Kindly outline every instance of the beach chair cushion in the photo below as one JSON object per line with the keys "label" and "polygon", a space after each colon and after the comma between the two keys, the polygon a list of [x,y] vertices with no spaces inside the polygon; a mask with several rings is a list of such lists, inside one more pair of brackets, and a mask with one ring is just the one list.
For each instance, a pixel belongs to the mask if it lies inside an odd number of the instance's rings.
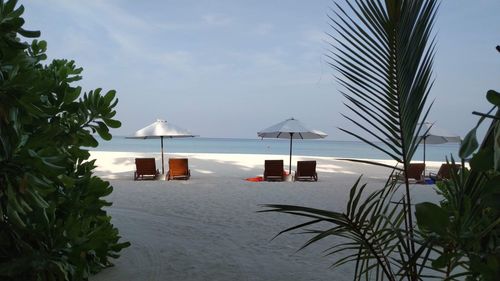
{"label": "beach chair cushion", "polygon": [[265,167],[264,174],[263,176],[265,181],[283,181],[284,179],[284,167],[283,160],[265,160]]}
{"label": "beach chair cushion", "polygon": [[298,161],[297,164],[297,169],[295,173],[295,177],[294,180],[299,181],[305,181],[303,180],[310,181],[316,181],[319,179],[318,178],[316,170],[316,161]]}
{"label": "beach chair cushion", "polygon": [[188,159],[186,158],[169,158],[169,170],[167,174],[167,180],[177,179],[181,179],[188,180],[190,177],[190,170],[188,164]]}
{"label": "beach chair cushion", "polygon": [[157,170],[156,167],[156,163],[155,158],[135,158],[136,171],[134,173],[134,180],[142,179],[156,179],[156,178],[159,174],[158,168]]}

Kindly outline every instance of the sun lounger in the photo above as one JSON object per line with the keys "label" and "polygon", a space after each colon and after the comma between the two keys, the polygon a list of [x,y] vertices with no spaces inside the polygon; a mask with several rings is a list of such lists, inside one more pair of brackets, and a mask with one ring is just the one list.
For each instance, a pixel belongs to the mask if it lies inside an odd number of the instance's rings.
{"label": "sun lounger", "polygon": [[159,174],[159,172],[157,168],[156,170],[156,165],[155,158],[135,158],[136,170],[134,173],[134,180],[142,179],[140,180],[149,179],[156,179],[156,178]]}
{"label": "sun lounger", "polygon": [[283,181],[284,179],[284,169],[283,160],[265,160],[264,180],[267,181]]}
{"label": "sun lounger", "polygon": [[190,177],[190,171],[188,165],[188,159],[186,158],[170,158],[169,161],[169,170],[167,174],[167,180],[178,179],[188,180]]}
{"label": "sun lounger", "polygon": [[431,172],[430,174],[430,178],[436,181],[450,180],[452,178],[452,174],[457,172],[458,170],[461,166],[460,164],[444,163],[443,163],[437,173],[437,174]]}
{"label": "sun lounger", "polygon": [[[425,169],[425,164],[423,163],[410,163],[408,169],[408,179],[414,182],[419,183],[425,183],[425,179],[424,178],[423,173]],[[401,181],[404,180],[404,176],[405,175],[401,174],[396,177],[396,179]]]}
{"label": "sun lounger", "polygon": [[297,181],[305,181],[303,180],[310,181],[317,181],[318,177],[316,171],[316,161],[297,161],[297,169],[295,173],[295,177],[294,180]]}

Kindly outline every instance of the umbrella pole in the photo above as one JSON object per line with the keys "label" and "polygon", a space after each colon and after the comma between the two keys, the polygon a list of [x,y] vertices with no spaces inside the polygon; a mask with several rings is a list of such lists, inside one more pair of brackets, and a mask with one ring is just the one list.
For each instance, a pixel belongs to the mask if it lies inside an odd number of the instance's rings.
{"label": "umbrella pole", "polygon": [[291,176],[291,171],[292,155],[292,147],[293,133],[290,133],[290,150],[289,165],[289,173]]}
{"label": "umbrella pole", "polygon": [[424,147],[423,151],[423,155],[424,171],[424,179],[425,177],[425,173],[426,169],[425,165],[426,161],[426,140],[427,136],[424,136],[423,143]]}
{"label": "umbrella pole", "polygon": [[163,140],[163,136],[161,136],[161,148],[162,164],[162,173],[164,176],[164,151]]}

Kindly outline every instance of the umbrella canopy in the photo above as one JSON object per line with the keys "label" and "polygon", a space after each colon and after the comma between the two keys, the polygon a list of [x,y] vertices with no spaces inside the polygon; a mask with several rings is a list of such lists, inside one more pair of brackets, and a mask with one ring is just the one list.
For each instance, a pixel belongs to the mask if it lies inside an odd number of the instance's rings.
{"label": "umbrella canopy", "polygon": [[157,119],[155,122],[137,131],[131,136],[127,137],[128,138],[148,139],[151,138],[161,138],[162,167],[162,174],[164,174],[164,161],[163,140],[164,137],[171,138],[196,137],[192,133],[185,129],[179,127],[171,123],[161,119]]}
{"label": "umbrella canopy", "polygon": [[321,131],[308,128],[298,120],[293,118],[291,118],[286,120],[265,129],[257,133],[259,137],[264,138],[277,138],[290,139],[290,153],[289,172],[291,173],[292,147],[292,139],[317,139],[324,138],[328,135]]}
{"label": "umbrella canopy", "polygon": [[422,125],[421,135],[423,143],[432,144],[441,144],[449,142],[460,142],[461,140],[460,136],[455,135],[443,129],[437,127],[432,123],[428,122],[424,122]]}
{"label": "umbrella canopy", "polygon": [[435,126],[434,123],[428,122],[424,122],[422,125],[421,133],[420,137],[422,138],[421,144],[422,142],[424,146],[423,153],[423,161],[425,165],[426,151],[426,144],[442,144],[450,142],[457,142],[455,143],[461,142],[461,137],[457,135],[451,133],[441,128]]}
{"label": "umbrella canopy", "polygon": [[258,132],[258,136],[262,138],[273,138],[296,139],[315,139],[324,138],[328,135],[321,131],[317,130],[313,130],[308,128],[302,123],[298,119],[291,118]]}

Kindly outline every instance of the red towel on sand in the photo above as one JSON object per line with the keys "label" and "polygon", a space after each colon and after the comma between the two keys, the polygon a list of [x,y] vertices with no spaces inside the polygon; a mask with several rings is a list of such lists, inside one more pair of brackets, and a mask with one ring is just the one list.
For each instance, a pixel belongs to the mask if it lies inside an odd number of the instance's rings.
{"label": "red towel on sand", "polygon": [[248,178],[244,179],[247,181],[255,182],[259,182],[263,181],[263,177],[259,176],[260,177]]}

